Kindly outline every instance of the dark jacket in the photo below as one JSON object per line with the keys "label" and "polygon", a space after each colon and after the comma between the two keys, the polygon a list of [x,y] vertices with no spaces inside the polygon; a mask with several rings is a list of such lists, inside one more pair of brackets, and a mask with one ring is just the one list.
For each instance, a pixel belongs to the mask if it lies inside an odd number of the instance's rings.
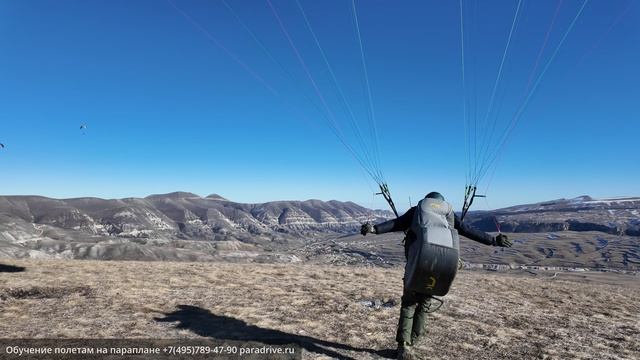
{"label": "dark jacket", "polygon": [[[415,234],[410,230],[416,208],[415,206],[414,206],[401,216],[397,218],[378,224],[374,226],[377,234],[381,234],[389,232],[407,231],[405,246],[416,238]],[[495,245],[495,241],[494,237],[487,233],[479,230],[467,225],[461,221],[457,215],[454,215],[455,219],[454,226],[460,235],[475,241],[488,245]]]}

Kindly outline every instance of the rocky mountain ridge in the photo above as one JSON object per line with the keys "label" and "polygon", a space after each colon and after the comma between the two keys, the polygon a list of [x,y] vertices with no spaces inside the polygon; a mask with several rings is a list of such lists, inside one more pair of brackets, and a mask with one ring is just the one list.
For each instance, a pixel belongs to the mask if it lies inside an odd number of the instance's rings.
{"label": "rocky mountain ridge", "polygon": [[91,236],[130,238],[151,238],[197,240],[219,240],[236,239],[245,240],[256,237],[276,238],[284,234],[307,233],[351,233],[366,221],[381,221],[391,217],[391,212],[367,209],[351,202],[310,200],[304,201],[279,201],[256,204],[245,204],[229,201],[218,195],[210,195],[204,198],[192,193],[175,192],[167,194],[153,195],[143,198],[107,199],[93,198],[55,199],[38,196],[0,196],[0,240],[12,239],[16,228],[35,236],[42,235],[45,230],[63,230],[79,232]]}
{"label": "rocky mountain ridge", "polygon": [[[264,262],[303,262],[353,265],[394,266],[403,264],[402,232],[362,237],[358,232],[360,224],[367,221],[378,222],[393,217],[389,211],[370,210],[350,202],[308,200],[304,201],[279,201],[257,204],[237,204],[218,195],[202,197],[195,194],[181,192],[138,198],[113,199],[81,198],[60,200],[37,196],[0,196],[0,258],[52,258],[75,259]],[[461,239],[461,256],[471,264],[518,264],[559,267],[636,269],[640,263],[640,239],[634,232],[639,223],[640,198],[596,199],[581,197],[518,206],[487,212],[480,211],[469,214],[465,221],[488,232],[496,233],[497,225],[513,239],[515,246],[510,249],[498,249]]]}
{"label": "rocky mountain ridge", "polygon": [[531,204],[521,205],[490,211],[484,211],[470,212],[465,220],[484,231],[496,231],[498,226],[502,232],[528,233],[566,231],[595,231],[617,235],[640,236],[640,197],[630,197],[595,199],[588,196],[581,196],[573,199],[562,199]]}

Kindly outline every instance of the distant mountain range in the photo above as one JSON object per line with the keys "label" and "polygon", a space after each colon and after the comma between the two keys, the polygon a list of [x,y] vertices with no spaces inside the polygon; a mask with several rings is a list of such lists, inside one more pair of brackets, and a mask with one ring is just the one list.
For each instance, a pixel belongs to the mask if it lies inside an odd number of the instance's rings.
{"label": "distant mountain range", "polygon": [[[401,264],[403,259],[400,241],[402,234],[389,234],[388,240],[384,237],[344,236],[355,233],[365,221],[379,222],[392,218],[391,211],[371,210],[350,202],[309,200],[305,201],[279,201],[256,204],[235,203],[215,194],[203,197],[183,191],[140,198],[111,199],[81,198],[60,200],[37,196],[0,196],[0,258],[19,258],[24,257],[47,258],[159,260],[291,262],[308,260],[337,263]],[[625,267],[640,263],[640,198],[594,199],[584,196],[573,199],[563,199],[496,210],[471,212],[464,221],[489,232],[496,232],[521,233],[526,237],[514,237],[520,248],[507,252],[497,252],[472,242],[463,242],[463,253],[466,258],[483,263],[536,263],[549,265],[602,266],[615,263]]]}
{"label": "distant mountain range", "polygon": [[41,251],[46,247],[46,253],[64,253],[71,257],[83,257],[92,251],[105,252],[104,245],[133,239],[136,244],[147,244],[151,242],[184,241],[236,241],[247,244],[260,244],[270,248],[292,242],[301,242],[306,237],[316,237],[322,234],[342,234],[356,231],[362,223],[367,221],[378,222],[389,218],[393,215],[390,211],[370,210],[351,202],[310,200],[304,201],[279,201],[256,204],[245,204],[233,202],[214,194],[203,198],[183,191],[141,198],[131,198],[107,200],[96,198],[54,199],[38,196],[0,196],[0,255],[4,253],[10,256],[25,255],[25,251]]}
{"label": "distant mountain range", "polygon": [[571,199],[562,199],[532,204],[515,206],[486,212],[471,212],[465,220],[484,231],[497,231],[496,221],[502,231],[528,233],[563,231],[595,231],[617,235],[640,236],[640,197],[631,197],[600,199],[595,199],[588,196],[583,196]]}

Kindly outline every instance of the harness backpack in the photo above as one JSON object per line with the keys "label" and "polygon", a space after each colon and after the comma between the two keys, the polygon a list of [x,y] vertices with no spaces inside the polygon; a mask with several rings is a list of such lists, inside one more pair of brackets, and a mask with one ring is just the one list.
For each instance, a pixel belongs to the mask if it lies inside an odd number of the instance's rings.
{"label": "harness backpack", "polygon": [[412,222],[411,228],[417,238],[408,246],[408,257],[405,270],[404,287],[408,290],[431,295],[443,296],[447,294],[454,279],[457,271],[459,255],[459,239],[457,231],[454,227],[454,214],[452,205],[440,199],[426,198],[418,203]]}

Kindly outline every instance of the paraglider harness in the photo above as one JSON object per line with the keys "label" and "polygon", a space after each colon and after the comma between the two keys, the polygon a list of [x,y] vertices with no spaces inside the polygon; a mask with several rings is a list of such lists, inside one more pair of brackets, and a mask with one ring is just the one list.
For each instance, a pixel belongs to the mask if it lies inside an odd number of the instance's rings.
{"label": "paraglider harness", "polygon": [[[397,219],[399,216],[397,209],[393,200],[387,184],[385,183],[379,184],[380,192],[375,195],[382,195],[385,200],[388,204],[396,217]],[[442,306],[444,302],[443,300],[432,295],[429,295],[429,300],[426,311],[428,313],[432,313],[438,311]],[[405,251],[405,259],[409,260],[408,259],[408,249],[411,244],[406,240],[414,241],[418,238],[416,234],[412,234],[411,230],[405,230],[404,232],[405,236],[402,241]],[[432,303],[431,304],[431,299],[435,300],[438,303],[434,307]],[[471,202],[467,205],[470,206]]]}

